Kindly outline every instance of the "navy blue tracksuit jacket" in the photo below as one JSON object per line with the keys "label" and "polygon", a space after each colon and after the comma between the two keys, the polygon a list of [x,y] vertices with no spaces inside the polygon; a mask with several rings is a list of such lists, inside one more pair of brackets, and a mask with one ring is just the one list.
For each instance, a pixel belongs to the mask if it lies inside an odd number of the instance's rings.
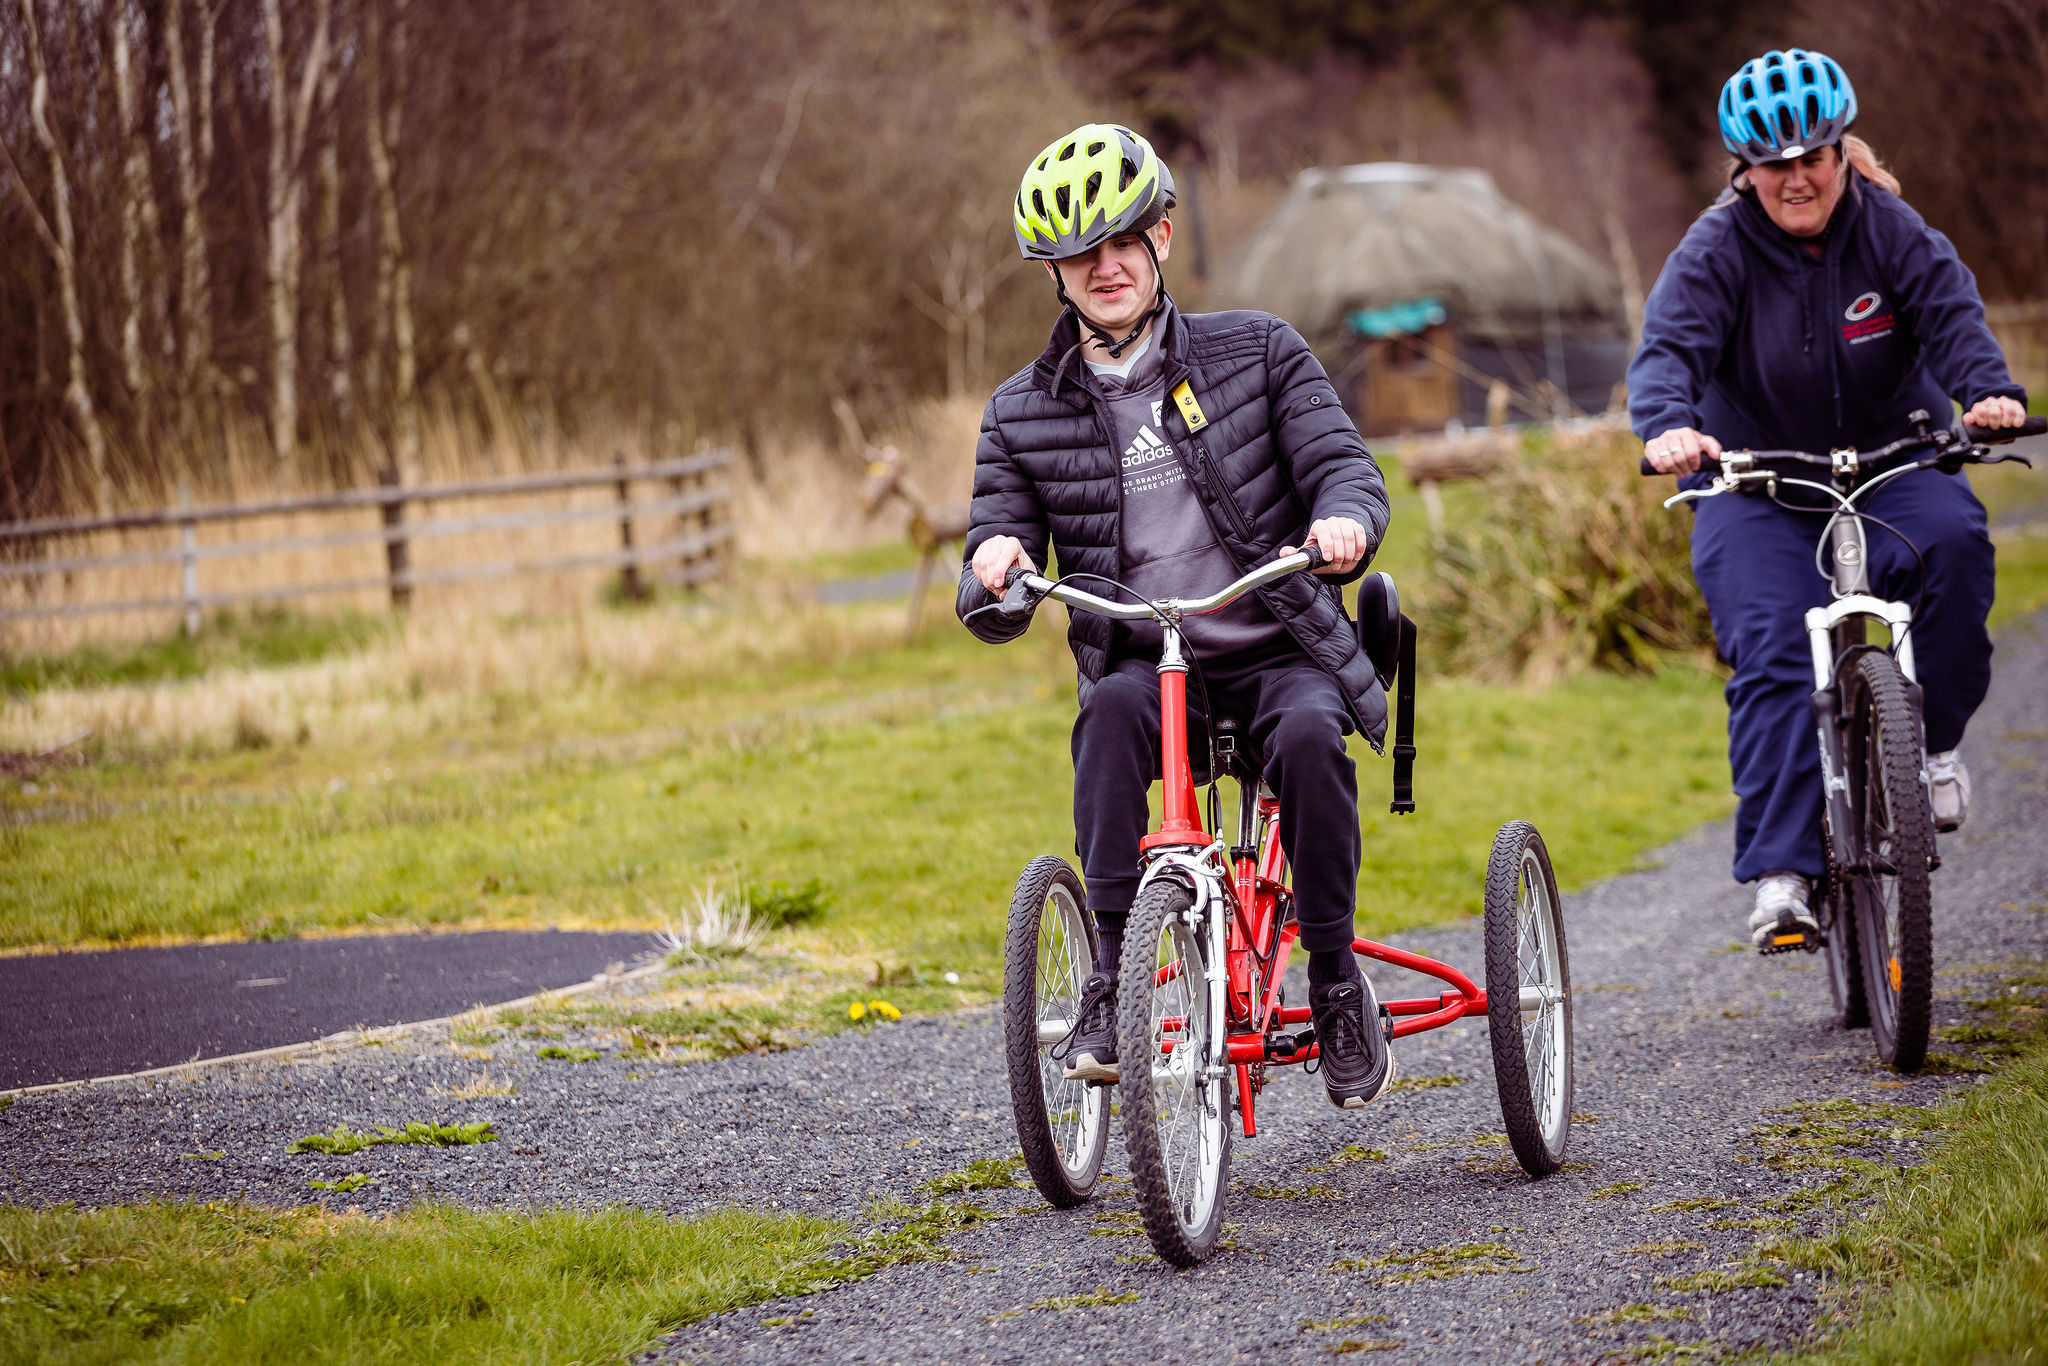
{"label": "navy blue tracksuit jacket", "polygon": [[[1676,427],[1694,427],[1733,449],[1870,449],[1909,433],[1908,413],[1925,408],[1939,424],[1951,419],[1950,399],[1967,407],[1992,394],[2025,399],[1986,324],[1974,279],[1947,241],[1901,199],[1844,168],[1849,181],[1816,256],[1775,226],[1751,195],[1730,195],[1700,216],[1666,263],[1646,302],[1643,340],[1627,372],[1632,427],[1646,441]],[[1728,685],[1730,754],[1738,805],[1734,876],[1741,882],[1783,869],[1817,877],[1824,870],[1819,763],[1809,703],[1814,681],[1802,616],[1831,597],[1814,559],[1825,516],[1784,511],[1760,497],[1728,495],[1697,504],[1692,563],[1733,677]],[[1925,565],[1883,528],[1869,526],[1873,589],[1882,596],[1918,604],[1914,628],[1916,662],[1925,693],[1927,746],[1937,752],[1955,747],[1989,686],[1991,646],[1984,624],[1992,600],[1994,565],[1983,509],[1963,478],[1926,471],[1895,480],[1861,505],[1914,543]]]}

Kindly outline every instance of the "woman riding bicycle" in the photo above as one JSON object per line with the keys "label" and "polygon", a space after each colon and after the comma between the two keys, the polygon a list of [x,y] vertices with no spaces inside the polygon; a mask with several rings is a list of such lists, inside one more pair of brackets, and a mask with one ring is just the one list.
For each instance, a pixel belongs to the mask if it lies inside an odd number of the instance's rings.
{"label": "woman riding bicycle", "polygon": [[[1733,161],[1729,186],[1671,254],[1646,302],[1642,342],[1627,372],[1632,424],[1651,466],[1701,483],[1700,462],[1726,449],[1865,450],[1909,434],[1914,410],[1946,414],[1952,397],[1979,428],[2015,427],[2025,419],[2025,391],[2012,381],[1970,274],[1947,241],[1898,196],[1899,184],[1851,128],[1858,101],[1840,65],[1816,51],[1772,51],[1738,69],[1721,91],[1719,125]],[[1728,685],[1730,756],[1738,802],[1734,878],[1758,884],[1749,928],[1759,949],[1781,932],[1819,933],[1810,891],[1825,869],[1822,778],[1810,704],[1814,678],[1803,614],[1830,596],[1814,557],[1826,511],[1790,511],[1763,497],[1726,497],[1695,504],[1692,564],[1732,677]],[[1912,625],[1924,701],[1928,783],[1937,829],[1956,830],[1968,812],[1969,780],[1955,749],[1988,688],[1992,647],[1985,625],[1995,582],[1985,511],[1964,479],[1929,469],[1893,480],[1866,503],[1873,591],[1917,603]]]}
{"label": "woman riding bicycle", "polygon": [[[1350,949],[1360,846],[1355,774],[1342,737],[1356,728],[1378,744],[1386,723],[1385,695],[1343,609],[1338,582],[1360,576],[1387,529],[1389,510],[1381,475],[1304,340],[1281,319],[1256,312],[1180,315],[1164,288],[1161,266],[1171,253],[1173,180],[1149,142],[1125,127],[1092,123],[1056,140],[1028,165],[1012,208],[1020,254],[1044,263],[1062,308],[1044,355],[997,388],[982,423],[958,609],[963,618],[1001,592],[1013,566],[1034,571],[1052,550],[1064,576],[1094,575],[1151,600],[1203,596],[1305,543],[1319,546],[1331,577],[1289,576],[1213,615],[1187,618],[1181,627],[1212,704],[1244,722],[1282,804],[1280,839],[1290,861],[1325,1085],[1333,1104],[1354,1108],[1380,1096],[1394,1075],[1374,996]],[[1100,932],[1096,969],[1084,985],[1073,1034],[1059,1047],[1069,1078],[1108,1082],[1118,1076],[1115,1000],[1123,928],[1138,890],[1149,786],[1160,771],[1160,628],[1076,613],[1068,633],[1080,674],[1080,709],[1073,733],[1075,821],[1088,909]],[[1025,626],[980,616],[969,629],[992,644],[1016,637]]]}

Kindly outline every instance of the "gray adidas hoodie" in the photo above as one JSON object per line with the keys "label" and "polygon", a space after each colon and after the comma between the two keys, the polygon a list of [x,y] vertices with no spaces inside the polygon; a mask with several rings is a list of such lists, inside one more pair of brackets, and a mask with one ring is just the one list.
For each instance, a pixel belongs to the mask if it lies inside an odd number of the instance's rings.
{"label": "gray adidas hoodie", "polygon": [[[1086,361],[1090,381],[1109,431],[1111,450],[1121,452],[1121,582],[1148,599],[1197,597],[1218,590],[1240,577],[1229,555],[1214,535],[1162,419],[1167,393],[1160,352],[1149,336],[1128,360],[1115,366]],[[1292,638],[1256,595],[1249,595],[1219,612],[1183,620],[1183,636],[1200,659],[1257,656],[1293,648]],[[1157,624],[1119,623],[1117,650],[1156,658],[1162,639]]]}

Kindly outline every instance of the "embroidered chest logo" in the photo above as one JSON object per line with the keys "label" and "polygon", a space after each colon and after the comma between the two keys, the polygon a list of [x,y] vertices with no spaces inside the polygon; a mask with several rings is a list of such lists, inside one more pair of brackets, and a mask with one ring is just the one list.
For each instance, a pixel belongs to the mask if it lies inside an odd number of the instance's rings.
{"label": "embroidered chest logo", "polygon": [[1877,291],[1869,291],[1858,296],[1843,313],[1848,322],[1840,331],[1845,342],[1855,345],[1888,335],[1895,329],[1895,315],[1890,312],[1879,312],[1884,300]]}

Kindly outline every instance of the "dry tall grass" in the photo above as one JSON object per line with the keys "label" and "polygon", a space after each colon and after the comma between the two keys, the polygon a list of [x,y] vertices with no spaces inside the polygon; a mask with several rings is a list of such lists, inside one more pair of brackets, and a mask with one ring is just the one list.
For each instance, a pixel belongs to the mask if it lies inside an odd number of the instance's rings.
{"label": "dry tall grass", "polygon": [[1617,420],[1533,438],[1520,455],[1479,486],[1481,503],[1438,540],[1425,590],[1426,639],[1438,650],[1440,666],[1476,677],[1541,685],[1589,667],[1654,672],[1664,651],[1710,654],[1713,638],[1705,606],[1690,572],[1690,516],[1661,507],[1669,481],[1642,479],[1637,470],[1640,447]]}
{"label": "dry tall grass", "polygon": [[[900,607],[820,610],[808,579],[786,563],[902,536],[906,513],[898,506],[864,517],[858,503],[864,467],[856,455],[811,441],[764,451],[761,477],[744,458],[730,470],[739,568],[728,582],[696,597],[630,613],[600,607],[612,571],[591,568],[422,587],[398,629],[357,654],[289,667],[222,671],[192,681],[53,690],[0,700],[0,748],[34,751],[86,730],[112,744],[202,750],[315,740],[323,744],[426,733],[491,710],[545,703],[559,709],[576,695],[836,658],[901,638]],[[665,454],[636,434],[571,439],[543,426],[514,440],[490,439],[475,425],[445,417],[431,429],[419,478],[439,480],[598,464],[617,450],[636,460]],[[412,563],[421,568],[604,552],[617,548],[617,522],[603,518],[536,528],[485,531],[412,540]],[[285,550],[201,563],[201,591],[229,591],[382,576],[383,546],[375,543]],[[936,499],[966,498],[979,405],[936,403],[914,409],[896,431],[880,434],[902,450],[919,484]],[[86,642],[131,640],[178,630],[176,609],[8,624],[4,645],[9,652],[48,654]],[[53,577],[39,587],[38,602],[100,602],[177,596],[178,565],[167,563]],[[201,544],[303,538],[376,523],[374,510],[274,518],[200,529]],[[466,500],[417,510],[421,521],[559,506],[611,507],[615,494],[603,487],[531,498]],[[234,479],[201,495],[250,501],[290,491],[245,450],[230,465]],[[93,537],[95,554],[175,544],[175,532]],[[309,610],[338,606],[384,611],[383,589],[305,598]],[[21,601],[25,589],[18,581],[0,581],[0,601]],[[642,545],[669,532],[658,520],[637,530]]]}

